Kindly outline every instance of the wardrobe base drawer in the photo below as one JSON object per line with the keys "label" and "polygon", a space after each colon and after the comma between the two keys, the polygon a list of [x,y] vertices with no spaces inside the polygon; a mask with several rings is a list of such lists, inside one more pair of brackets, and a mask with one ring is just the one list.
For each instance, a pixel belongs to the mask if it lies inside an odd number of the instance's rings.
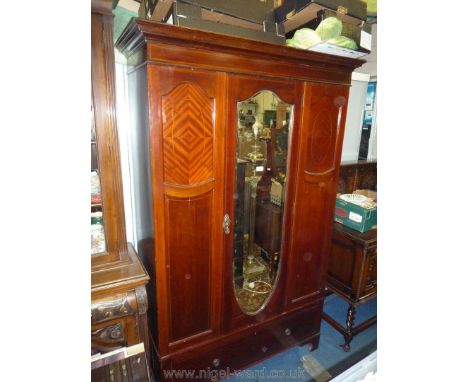
{"label": "wardrobe base drawer", "polygon": [[268,358],[289,348],[302,344],[309,343],[311,350],[317,348],[319,340],[321,303],[288,315],[288,317],[279,317],[273,322],[254,328],[235,340],[220,338],[217,343],[213,343],[207,346],[189,350],[183,353],[171,357],[171,370],[162,370],[161,380],[172,380],[168,377],[172,374],[174,380],[201,380],[212,381],[227,378],[229,374],[244,368],[263,359]]}

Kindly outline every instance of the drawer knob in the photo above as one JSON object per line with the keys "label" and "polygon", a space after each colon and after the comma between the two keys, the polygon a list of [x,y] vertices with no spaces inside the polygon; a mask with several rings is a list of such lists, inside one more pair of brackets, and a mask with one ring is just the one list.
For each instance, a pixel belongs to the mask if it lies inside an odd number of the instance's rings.
{"label": "drawer knob", "polygon": [[288,328],[287,327],[284,331],[284,332],[287,336],[291,335],[291,330]]}
{"label": "drawer knob", "polygon": [[214,367],[218,367],[220,363],[220,362],[219,358],[215,358],[214,360],[213,358],[212,364]]}
{"label": "drawer knob", "polygon": [[268,347],[264,346],[263,346],[261,350],[262,350],[263,353],[266,353],[268,351]]}

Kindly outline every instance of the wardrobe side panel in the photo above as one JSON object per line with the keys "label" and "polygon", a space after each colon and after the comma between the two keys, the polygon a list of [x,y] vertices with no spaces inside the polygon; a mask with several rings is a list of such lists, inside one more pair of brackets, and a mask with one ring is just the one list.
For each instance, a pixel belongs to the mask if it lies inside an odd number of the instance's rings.
{"label": "wardrobe side panel", "polygon": [[338,175],[342,148],[348,91],[348,87],[344,86],[310,83],[305,83],[304,94],[304,110],[300,130],[300,158],[298,180],[298,187],[292,233],[293,237],[293,250],[288,269],[287,305],[300,305],[311,302],[323,296],[323,288],[328,254],[330,243]]}

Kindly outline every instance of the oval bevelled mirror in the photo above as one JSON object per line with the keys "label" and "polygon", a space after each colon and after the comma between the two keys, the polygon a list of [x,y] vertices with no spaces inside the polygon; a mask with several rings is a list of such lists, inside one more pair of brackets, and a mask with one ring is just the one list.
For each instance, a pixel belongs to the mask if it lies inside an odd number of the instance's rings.
{"label": "oval bevelled mirror", "polygon": [[233,279],[236,298],[243,312],[250,315],[257,314],[266,304],[273,291],[279,270],[287,172],[289,131],[293,106],[285,103],[271,91],[261,91],[252,97],[237,104],[238,117],[236,155],[236,177],[234,195],[235,213],[234,220]]}

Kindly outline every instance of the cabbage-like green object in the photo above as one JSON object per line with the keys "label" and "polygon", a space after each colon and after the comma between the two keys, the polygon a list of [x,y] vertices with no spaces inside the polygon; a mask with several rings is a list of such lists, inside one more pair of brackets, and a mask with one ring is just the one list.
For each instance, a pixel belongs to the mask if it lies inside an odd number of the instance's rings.
{"label": "cabbage-like green object", "polygon": [[292,39],[287,39],[286,42],[286,46],[287,46],[300,49],[307,49],[305,48],[301,45],[297,43]]}
{"label": "cabbage-like green object", "polygon": [[290,47],[301,49],[306,49],[305,47],[297,43],[292,39],[288,39],[287,41],[286,39],[286,45]]}
{"label": "cabbage-like green object", "polygon": [[358,47],[355,41],[347,37],[343,36],[339,36],[326,41],[329,43],[341,47],[353,50],[357,50],[359,48]]}
{"label": "cabbage-like green object", "polygon": [[293,38],[289,41],[289,45],[287,40],[288,46],[292,46],[297,48],[308,49],[312,47],[321,42],[321,40],[317,33],[313,30],[309,28],[301,28],[296,31]]}
{"label": "cabbage-like green object", "polygon": [[342,30],[343,26],[341,21],[335,17],[330,17],[321,21],[315,32],[318,34],[322,41],[327,41],[331,39],[336,38],[341,35]]}

